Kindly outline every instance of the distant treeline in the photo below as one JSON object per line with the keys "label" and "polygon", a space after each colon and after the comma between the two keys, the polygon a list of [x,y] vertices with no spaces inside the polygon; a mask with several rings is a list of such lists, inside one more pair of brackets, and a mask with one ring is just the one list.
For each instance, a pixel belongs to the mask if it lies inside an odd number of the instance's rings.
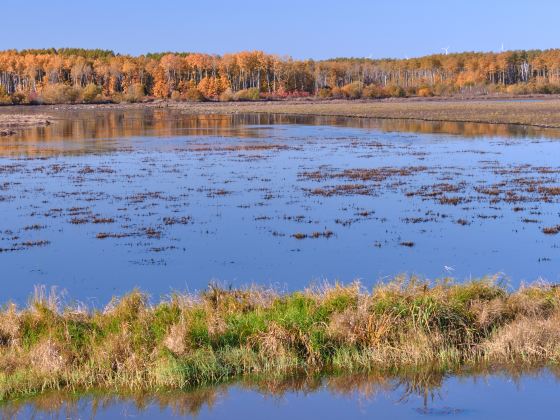
{"label": "distant treeline", "polygon": [[485,53],[470,52],[446,55],[441,54],[409,59],[385,59],[339,58],[319,61],[294,59],[267,54],[261,51],[246,51],[222,56],[196,53],[156,53],[136,57],[116,54],[109,50],[54,49],[11,51],[0,52],[0,103],[38,103],[118,101],[138,101],[146,97],[169,98],[176,100],[248,100],[311,96],[355,99],[360,97],[373,98],[415,96],[443,96],[459,94],[480,95],[496,93],[522,94],[535,93],[560,93],[560,49]]}

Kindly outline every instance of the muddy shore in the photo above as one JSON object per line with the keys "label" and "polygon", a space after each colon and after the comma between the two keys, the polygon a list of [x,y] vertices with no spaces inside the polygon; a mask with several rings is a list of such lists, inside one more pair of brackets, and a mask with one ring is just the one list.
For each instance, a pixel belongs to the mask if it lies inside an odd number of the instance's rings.
{"label": "muddy shore", "polygon": [[[51,124],[52,117],[48,115],[32,113],[29,113],[28,108],[26,109],[21,109],[21,112],[17,113],[9,112],[11,113],[4,113],[0,109],[0,137],[9,136],[15,134],[19,130],[31,127],[43,126]],[[16,108],[12,107],[10,108],[14,109]]]}

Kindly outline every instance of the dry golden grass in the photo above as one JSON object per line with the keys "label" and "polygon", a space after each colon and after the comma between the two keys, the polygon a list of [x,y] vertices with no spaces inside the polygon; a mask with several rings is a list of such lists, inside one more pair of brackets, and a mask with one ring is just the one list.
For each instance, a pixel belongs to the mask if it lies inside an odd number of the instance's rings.
{"label": "dry golden grass", "polygon": [[554,314],[554,316],[542,319],[522,316],[511,323],[503,327],[500,331],[495,333],[490,339],[484,341],[481,346],[484,352],[485,358],[491,362],[493,361],[501,363],[539,363],[546,360],[552,363],[558,363],[560,355],[560,318],[559,314]]}
{"label": "dry golden grass", "polygon": [[[178,109],[188,114],[268,113],[302,115],[394,119],[403,119],[429,121],[504,124],[510,124],[560,128],[560,99],[548,99],[534,102],[522,101],[458,100],[447,99],[439,100],[404,100],[362,101],[335,100],[329,101],[289,101],[267,102],[223,103],[175,103],[165,104],[166,107]],[[162,106],[160,104],[150,106]]]}

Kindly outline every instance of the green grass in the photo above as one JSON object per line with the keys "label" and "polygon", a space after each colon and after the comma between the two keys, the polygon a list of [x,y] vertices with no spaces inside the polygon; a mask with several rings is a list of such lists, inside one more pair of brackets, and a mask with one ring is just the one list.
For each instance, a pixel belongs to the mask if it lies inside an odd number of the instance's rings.
{"label": "green grass", "polygon": [[92,310],[79,305],[63,305],[55,295],[38,292],[25,309],[7,303],[0,312],[0,397],[2,401],[57,389],[72,390],[112,389],[133,391],[189,388],[226,382],[241,376],[283,376],[303,370],[310,372],[390,372],[432,370],[443,372],[480,366],[528,367],[545,364],[554,365],[560,361],[560,291],[556,287],[540,284],[509,291],[492,277],[461,284],[446,280],[433,282],[401,277],[368,291],[359,284],[327,286],[286,294],[260,288],[228,290],[213,285],[197,295],[175,294],[154,305],[143,292],[136,290],[119,299],[114,299],[102,310]]}

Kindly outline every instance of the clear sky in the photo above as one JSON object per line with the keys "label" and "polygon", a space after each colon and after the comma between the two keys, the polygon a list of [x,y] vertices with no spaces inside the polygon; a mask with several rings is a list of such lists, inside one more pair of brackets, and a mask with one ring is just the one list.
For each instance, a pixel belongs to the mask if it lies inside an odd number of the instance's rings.
{"label": "clear sky", "polygon": [[62,47],[101,48],[134,55],[159,51],[191,51],[221,54],[227,52],[258,49],[295,58],[323,58],[343,56],[366,57],[409,57],[441,52],[441,47],[450,47],[450,51],[499,51],[503,42],[506,49],[542,49],[560,47],[560,2],[551,0],[472,0],[468,1],[438,0],[325,0],[321,1],[289,0],[264,1],[244,0],[143,0],[131,1],[103,0],[83,1],[42,0],[6,1],[1,5],[0,49]]}

